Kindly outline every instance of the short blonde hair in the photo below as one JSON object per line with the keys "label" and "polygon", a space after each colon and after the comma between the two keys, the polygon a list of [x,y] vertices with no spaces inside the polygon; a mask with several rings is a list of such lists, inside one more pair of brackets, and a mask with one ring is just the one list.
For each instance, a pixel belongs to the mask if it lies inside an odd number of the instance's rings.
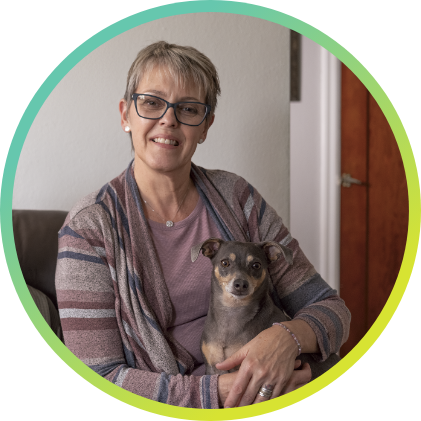
{"label": "short blonde hair", "polygon": [[169,74],[177,83],[186,84],[192,82],[199,87],[200,92],[204,91],[206,104],[211,106],[210,116],[214,114],[217,104],[217,98],[220,94],[220,89],[219,78],[215,67],[208,57],[193,47],[170,44],[164,41],[160,41],[146,47],[140,51],[132,64],[128,73],[127,79],[126,90],[124,96],[127,106],[128,111],[132,101],[132,97],[142,77],[154,68],[158,67]]}

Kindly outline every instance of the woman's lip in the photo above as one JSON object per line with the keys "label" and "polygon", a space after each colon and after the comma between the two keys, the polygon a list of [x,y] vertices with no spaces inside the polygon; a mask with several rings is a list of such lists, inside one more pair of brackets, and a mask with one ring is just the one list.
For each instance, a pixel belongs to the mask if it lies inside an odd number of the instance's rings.
{"label": "woman's lip", "polygon": [[[153,142],[154,144],[155,145],[161,148],[170,149],[176,149],[179,147],[174,145],[169,144]],[[152,142],[152,139],[151,140]]]}
{"label": "woman's lip", "polygon": [[[151,137],[150,140],[161,145],[179,146],[180,142],[179,140],[169,136],[165,136],[159,135],[157,136]],[[177,144],[172,144],[174,142]],[[168,142],[172,141],[171,142],[171,143]]]}

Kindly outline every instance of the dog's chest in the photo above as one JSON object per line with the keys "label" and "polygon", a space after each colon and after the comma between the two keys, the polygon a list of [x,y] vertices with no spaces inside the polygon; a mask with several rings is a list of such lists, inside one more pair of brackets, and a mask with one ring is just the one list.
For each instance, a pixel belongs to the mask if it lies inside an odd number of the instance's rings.
{"label": "dog's chest", "polygon": [[273,322],[281,322],[286,320],[284,313],[274,305],[272,299],[266,301],[265,305],[256,312],[249,308],[245,308],[244,311],[236,312],[227,312],[224,314],[220,311],[214,312],[212,308],[208,314],[202,338],[202,351],[207,367],[207,374],[218,373],[214,365],[223,361],[232,355],[249,342],[261,332],[271,326]]}

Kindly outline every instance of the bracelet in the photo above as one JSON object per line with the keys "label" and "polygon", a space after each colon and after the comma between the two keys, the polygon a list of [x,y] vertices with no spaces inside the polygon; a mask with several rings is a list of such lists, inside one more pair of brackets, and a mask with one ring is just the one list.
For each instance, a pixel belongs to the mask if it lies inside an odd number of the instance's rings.
{"label": "bracelet", "polygon": [[281,326],[283,328],[289,333],[290,333],[292,337],[295,341],[298,347],[299,352],[298,355],[298,357],[301,353],[301,346],[296,336],[292,333],[288,327],[281,323],[278,323],[276,322],[272,324],[272,326],[277,325]]}

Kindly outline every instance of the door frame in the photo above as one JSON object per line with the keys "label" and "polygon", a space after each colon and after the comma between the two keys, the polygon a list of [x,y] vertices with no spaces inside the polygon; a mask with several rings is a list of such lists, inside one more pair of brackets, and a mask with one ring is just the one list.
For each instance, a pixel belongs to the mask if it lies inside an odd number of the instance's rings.
{"label": "door frame", "polygon": [[319,271],[326,282],[340,293],[340,210],[341,176],[341,62],[334,56],[322,47],[321,56],[320,105],[319,117],[320,125],[320,164],[321,168],[320,189],[319,235],[320,239],[320,266]]}

